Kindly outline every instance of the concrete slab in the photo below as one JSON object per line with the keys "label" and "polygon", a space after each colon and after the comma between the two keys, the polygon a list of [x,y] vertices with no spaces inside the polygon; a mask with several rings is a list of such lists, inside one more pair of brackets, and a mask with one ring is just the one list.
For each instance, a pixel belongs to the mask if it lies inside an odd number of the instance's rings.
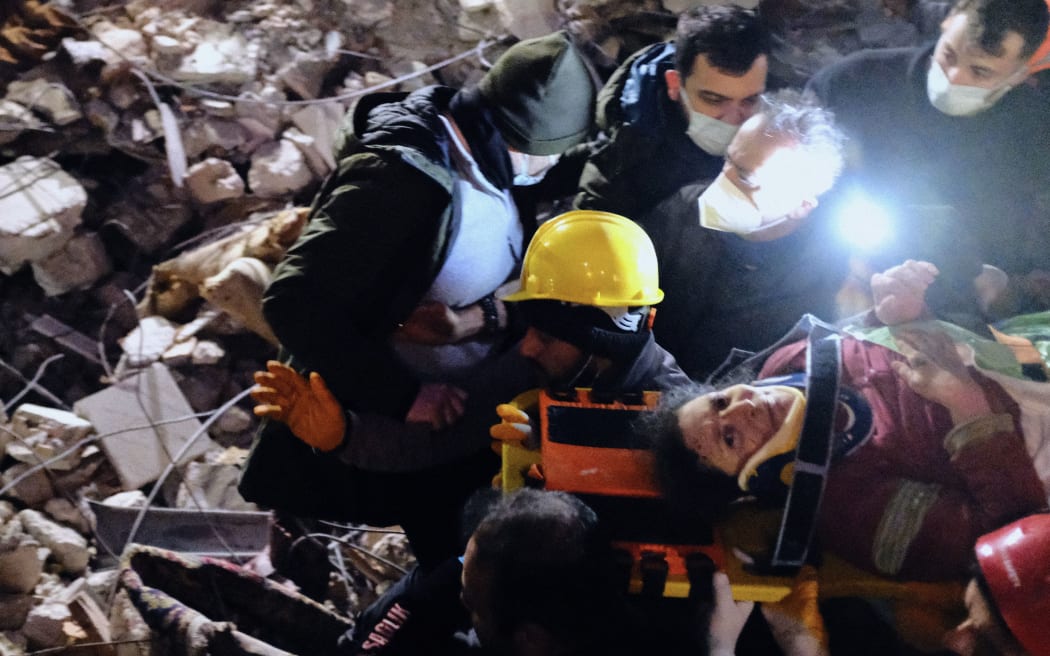
{"label": "concrete slab", "polygon": [[[202,425],[193,415],[193,411],[166,366],[157,362],[141,372],[128,377],[106,389],[74,403],[74,411],[89,421],[101,437],[101,446],[126,489],[135,489],[158,479],[163,470],[189,440],[200,433]],[[181,465],[199,456],[215,445],[206,434],[200,435],[180,460]]]}

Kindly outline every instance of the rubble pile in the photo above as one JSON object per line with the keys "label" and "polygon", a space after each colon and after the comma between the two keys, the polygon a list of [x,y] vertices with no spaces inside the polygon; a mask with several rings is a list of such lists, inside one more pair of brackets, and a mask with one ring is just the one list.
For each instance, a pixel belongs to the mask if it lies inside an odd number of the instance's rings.
{"label": "rubble pile", "polygon": [[[365,92],[409,90],[434,82],[457,87],[475,80],[509,43],[563,28],[572,31],[601,77],[636,49],[672,35],[676,13],[711,0],[277,0],[257,2],[205,0],[23,0],[5,3],[0,24],[0,400],[0,656],[82,642],[125,641],[136,650],[150,633],[126,597],[114,596],[117,558],[126,541],[141,536],[107,510],[99,521],[98,506],[145,508],[133,525],[145,532],[152,506],[198,513],[233,512],[250,523],[259,512],[235,493],[237,467],[257,425],[246,394],[254,372],[277,353],[276,339],[261,316],[258,304],[272,268],[301,231],[312,194],[335,164],[331,151],[343,116]],[[817,67],[859,47],[908,44],[929,35],[930,24],[889,15],[880,0],[762,0],[778,34],[772,73],[774,85],[799,84]],[[397,575],[349,548],[336,586],[330,586],[328,565],[312,593],[349,615]],[[409,562],[402,538],[348,531],[339,537]]]}

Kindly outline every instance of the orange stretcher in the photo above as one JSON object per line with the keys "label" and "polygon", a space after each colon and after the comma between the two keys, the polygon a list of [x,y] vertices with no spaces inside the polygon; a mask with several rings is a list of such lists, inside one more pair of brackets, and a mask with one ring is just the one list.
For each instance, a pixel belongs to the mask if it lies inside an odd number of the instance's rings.
{"label": "orange stretcher", "polygon": [[[506,492],[527,485],[573,493],[592,506],[610,530],[615,546],[630,558],[630,592],[687,598],[693,576],[715,567],[728,573],[735,599],[763,602],[778,602],[792,590],[793,577],[754,573],[740,555],[766,552],[778,533],[779,512],[746,503],[735,505],[728,519],[717,526],[678,526],[656,483],[653,455],[629,427],[634,418],[657,405],[659,392],[648,392],[634,397],[610,399],[596,398],[589,389],[579,389],[572,393],[556,395],[535,390],[519,396],[511,403],[539,420],[540,444],[537,450],[514,443],[502,443],[502,487]],[[817,570],[820,597],[878,597],[899,608],[905,623],[917,625],[909,641],[920,646],[931,643],[932,636],[951,625],[962,601],[962,584],[903,582],[883,578],[859,569],[834,556],[825,554]]]}

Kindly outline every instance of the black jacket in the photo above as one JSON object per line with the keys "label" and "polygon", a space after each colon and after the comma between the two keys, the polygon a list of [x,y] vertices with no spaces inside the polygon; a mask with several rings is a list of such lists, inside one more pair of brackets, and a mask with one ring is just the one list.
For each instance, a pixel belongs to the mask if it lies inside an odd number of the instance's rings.
{"label": "black jacket", "polygon": [[694,144],[686,133],[687,125],[683,105],[668,98],[664,72],[673,68],[674,43],[660,43],[648,47],[631,56],[610,78],[598,95],[597,123],[607,136],[595,144],[596,149],[584,168],[580,181],[580,190],[574,202],[576,208],[610,211],[640,222],[651,208],[689,183],[714,177],[722,169],[723,159],[707,153]]}

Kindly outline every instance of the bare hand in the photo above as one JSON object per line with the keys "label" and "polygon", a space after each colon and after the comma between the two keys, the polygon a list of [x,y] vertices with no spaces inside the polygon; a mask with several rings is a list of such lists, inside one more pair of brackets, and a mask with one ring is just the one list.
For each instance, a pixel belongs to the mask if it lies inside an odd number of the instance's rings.
{"label": "bare hand", "polygon": [[922,261],[908,260],[902,264],[891,268],[884,272],[874,274],[871,279],[871,285],[875,306],[875,314],[883,324],[890,326],[916,320],[924,315],[927,311],[925,300],[926,291],[940,273],[937,267],[931,263]]}
{"label": "bare hand", "polygon": [[457,311],[442,303],[436,302],[425,302],[416,307],[408,318],[396,332],[395,337],[414,343],[430,345],[442,345],[455,343],[462,339],[460,318]]}
{"label": "bare hand", "polygon": [[990,414],[990,407],[982,389],[972,377],[950,337],[942,332],[931,333],[922,331],[911,330],[898,332],[894,335],[908,361],[892,363],[893,370],[920,396],[947,407],[956,423],[978,416]]}
{"label": "bare hand", "polygon": [[712,581],[715,602],[708,629],[709,638],[708,643],[710,653],[734,653],[737,640],[754,606],[754,601],[734,601],[728,577],[724,572],[715,572]]}
{"label": "bare hand", "polygon": [[454,385],[429,383],[421,386],[416,398],[405,417],[406,423],[420,423],[429,424],[433,430],[441,430],[455,423],[464,413],[467,393]]}

